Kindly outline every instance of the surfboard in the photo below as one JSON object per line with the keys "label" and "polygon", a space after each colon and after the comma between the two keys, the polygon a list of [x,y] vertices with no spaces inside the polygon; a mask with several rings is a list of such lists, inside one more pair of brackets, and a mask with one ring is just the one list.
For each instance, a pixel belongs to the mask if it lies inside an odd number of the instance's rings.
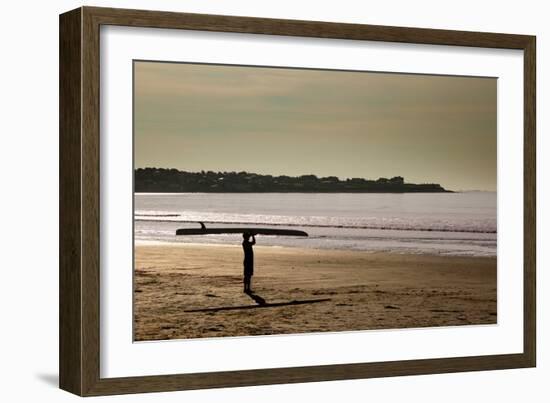
{"label": "surfboard", "polygon": [[299,230],[264,228],[247,227],[223,228],[208,228],[201,222],[201,228],[182,228],[176,230],[176,235],[195,235],[218,234],[241,234],[248,233],[252,235],[296,236],[308,237],[306,232]]}

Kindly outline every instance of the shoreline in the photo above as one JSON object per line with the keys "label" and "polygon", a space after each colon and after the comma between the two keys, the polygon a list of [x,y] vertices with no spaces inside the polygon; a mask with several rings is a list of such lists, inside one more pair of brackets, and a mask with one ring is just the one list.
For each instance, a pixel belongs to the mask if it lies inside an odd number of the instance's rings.
{"label": "shoreline", "polygon": [[[413,253],[409,251],[405,251],[401,252],[397,251],[349,249],[322,247],[311,247],[305,248],[301,246],[285,245],[255,245],[253,249],[262,248],[267,248],[294,249],[306,251],[314,251],[355,252],[369,254],[398,255],[401,256],[425,256],[457,258],[463,257],[480,258],[496,258],[496,253],[493,255],[457,254],[447,253],[432,253],[421,251],[417,253]],[[154,240],[142,240],[134,238],[134,247],[145,247],[152,246],[180,248],[178,247],[218,247],[227,248],[242,247],[237,243],[218,243],[198,242]]]}
{"label": "shoreline", "polygon": [[145,245],[136,243],[134,282],[134,317],[135,341],[299,333],[469,325],[497,323],[496,290],[496,257],[451,256],[319,249],[255,245],[255,271],[252,284],[254,295],[272,306],[256,309],[259,301],[242,292],[242,249],[240,245],[174,244]]}

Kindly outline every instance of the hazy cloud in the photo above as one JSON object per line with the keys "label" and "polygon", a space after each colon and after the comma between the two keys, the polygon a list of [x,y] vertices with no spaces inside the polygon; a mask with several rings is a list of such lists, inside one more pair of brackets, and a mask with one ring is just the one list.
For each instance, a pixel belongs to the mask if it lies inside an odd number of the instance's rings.
{"label": "hazy cloud", "polygon": [[185,170],[246,170],[262,173],[296,175],[311,173],[326,176],[378,178],[401,175],[411,182],[437,182],[450,189],[496,189],[496,79],[358,72],[143,62],[135,62],[135,166],[172,167]]}

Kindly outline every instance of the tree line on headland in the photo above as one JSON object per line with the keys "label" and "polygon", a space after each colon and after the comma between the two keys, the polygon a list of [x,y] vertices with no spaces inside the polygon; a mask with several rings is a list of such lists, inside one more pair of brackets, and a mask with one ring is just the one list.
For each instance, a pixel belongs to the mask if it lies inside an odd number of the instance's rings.
{"label": "tree line on headland", "polygon": [[160,168],[139,168],[135,170],[134,183],[134,191],[140,193],[155,192],[162,193],[195,192],[244,193],[248,192],[269,193],[292,193],[379,193],[450,192],[438,184],[421,184],[405,183],[404,178],[400,176],[389,178],[380,178],[376,180],[372,180],[361,178],[350,178],[342,180],[335,176],[321,177],[314,175],[304,175],[293,177],[284,175],[278,176],[257,174],[243,171],[239,172],[217,172],[209,171],[191,172]]}

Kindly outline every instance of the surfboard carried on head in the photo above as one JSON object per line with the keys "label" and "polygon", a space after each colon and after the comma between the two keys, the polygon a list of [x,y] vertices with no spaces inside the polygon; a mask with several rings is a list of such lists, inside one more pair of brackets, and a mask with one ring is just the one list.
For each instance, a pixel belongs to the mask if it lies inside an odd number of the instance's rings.
{"label": "surfboard carried on head", "polygon": [[182,228],[176,230],[176,235],[196,235],[219,234],[242,234],[247,233],[251,235],[261,235],[284,236],[297,236],[306,237],[309,235],[305,232],[300,230],[280,229],[268,228],[246,227],[208,228],[200,221],[201,228]]}

